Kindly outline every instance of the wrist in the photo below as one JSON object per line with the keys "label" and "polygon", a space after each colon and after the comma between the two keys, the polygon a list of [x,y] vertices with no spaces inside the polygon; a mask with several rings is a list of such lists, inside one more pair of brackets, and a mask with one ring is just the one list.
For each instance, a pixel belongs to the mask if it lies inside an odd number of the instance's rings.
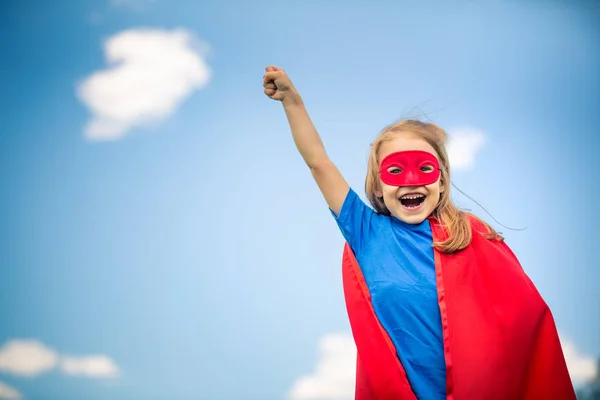
{"label": "wrist", "polygon": [[303,103],[302,99],[298,93],[294,90],[292,90],[283,98],[282,103],[284,107],[286,107],[302,105]]}

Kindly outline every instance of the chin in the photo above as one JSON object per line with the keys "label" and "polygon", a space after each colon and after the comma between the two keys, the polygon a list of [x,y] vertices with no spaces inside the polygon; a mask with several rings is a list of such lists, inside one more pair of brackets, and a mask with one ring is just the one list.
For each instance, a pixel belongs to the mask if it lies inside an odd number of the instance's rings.
{"label": "chin", "polygon": [[423,213],[406,215],[405,213],[393,213],[394,216],[398,219],[409,224],[419,224],[423,222],[428,216]]}

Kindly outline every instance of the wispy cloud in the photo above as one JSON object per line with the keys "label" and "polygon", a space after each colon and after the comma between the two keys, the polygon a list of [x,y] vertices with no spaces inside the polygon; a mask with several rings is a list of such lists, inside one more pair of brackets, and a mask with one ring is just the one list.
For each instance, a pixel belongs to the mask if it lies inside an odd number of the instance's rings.
{"label": "wispy cloud", "polygon": [[89,377],[106,378],[112,378],[117,376],[119,370],[116,364],[107,355],[85,355],[81,356],[65,355],[61,355],[56,350],[51,348],[37,340],[30,340],[16,339],[7,342],[4,346],[0,347],[0,371],[15,375],[31,377],[44,373],[59,367],[62,372],[69,375],[84,375]]}
{"label": "wispy cloud", "polygon": [[356,348],[351,335],[339,333],[325,335],[319,342],[319,358],[314,372],[299,378],[293,385],[288,395],[288,400],[350,400],[354,398],[356,358]]}
{"label": "wispy cloud", "polygon": [[[63,355],[39,341],[35,340],[16,339],[6,342],[0,349],[0,372],[31,378],[44,373],[57,369],[67,375],[78,376],[101,379],[116,378],[119,374],[119,369],[115,362],[106,355],[85,355],[81,356]],[[0,399],[20,399],[21,395],[12,387],[0,382]]]}
{"label": "wispy cloud", "polygon": [[447,145],[447,149],[451,167],[455,170],[469,170],[474,167],[477,153],[482,149],[486,141],[486,134],[480,130],[472,128],[461,128],[449,131],[449,139]]}
{"label": "wispy cloud", "polygon": [[0,350],[0,371],[6,372],[11,374],[31,377],[48,371],[54,368],[58,361],[58,354],[54,350],[35,340],[13,340],[6,343]]}
{"label": "wispy cloud", "polygon": [[109,358],[103,355],[93,355],[95,356],[78,357],[66,356],[62,358],[60,365],[61,370],[68,375],[74,375],[101,378],[110,378],[118,376],[118,368],[114,362]]}
{"label": "wispy cloud", "polygon": [[598,371],[598,366],[596,361],[594,358],[581,353],[576,347],[574,343],[569,339],[561,338],[561,343],[569,372],[574,383],[579,384],[589,383],[595,379],[600,371]]}
{"label": "wispy cloud", "polygon": [[0,381],[0,399],[7,400],[19,400],[23,397],[22,396],[17,390],[4,383]]}
{"label": "wispy cloud", "polygon": [[111,5],[118,7],[123,7],[128,8],[135,11],[141,11],[146,9],[153,4],[156,3],[156,0],[110,0]]}
{"label": "wispy cloud", "polygon": [[[314,372],[301,377],[296,380],[288,394],[288,400],[350,400],[354,398],[356,358],[356,348],[351,334],[336,333],[324,335],[319,344],[319,358]],[[580,353],[571,340],[561,338],[561,343],[571,378],[575,384],[584,384],[593,381],[599,374],[596,360],[592,357]]]}
{"label": "wispy cloud", "polygon": [[61,355],[55,350],[36,340],[15,339],[7,342],[4,346],[0,347],[0,371],[14,375],[32,377],[52,370],[59,367],[62,372],[68,375],[82,375],[97,378],[113,378],[118,375],[119,369],[113,360],[104,354],[79,356]]}
{"label": "wispy cloud", "polygon": [[209,81],[211,73],[204,59],[204,54],[199,41],[184,28],[170,31],[157,29],[131,29],[114,35],[107,40],[104,47],[106,57],[110,65],[109,68],[97,71],[86,78],[77,88],[79,98],[91,111],[93,116],[85,128],[85,136],[91,140],[113,140],[120,139],[135,127],[139,127],[162,121],[172,115],[181,104],[191,93],[204,87]]}

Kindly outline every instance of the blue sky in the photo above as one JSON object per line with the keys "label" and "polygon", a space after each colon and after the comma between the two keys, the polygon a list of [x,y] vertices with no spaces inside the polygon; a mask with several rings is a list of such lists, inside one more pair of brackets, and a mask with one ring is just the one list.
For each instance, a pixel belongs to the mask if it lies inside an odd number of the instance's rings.
{"label": "blue sky", "polygon": [[[262,94],[263,67],[273,63],[286,69],[299,89],[330,154],[354,189],[362,195],[368,145],[385,125],[425,110],[431,119],[456,136],[473,131],[485,139],[470,168],[457,168],[453,183],[485,206],[500,223],[527,230],[502,232],[553,311],[558,326],[570,349],[577,376],[587,376],[589,360],[600,357],[600,272],[594,255],[596,223],[600,222],[594,158],[599,147],[600,65],[600,6],[597,2],[535,1],[461,1],[287,2],[156,0],[87,0],[75,2],[3,2],[0,14],[0,108],[0,213],[0,394],[28,399],[288,399],[313,399],[295,386],[303,376],[315,385],[336,386],[316,370],[319,362],[346,352],[348,327],[341,287],[340,261],[343,239],[293,144],[281,106]],[[116,89],[128,103],[140,102],[155,119],[147,126],[134,110],[120,119],[117,139],[91,138],[85,131],[96,110],[77,93],[91,75],[116,68],[105,60],[104,43],[125,31],[151,29],[166,37],[179,28],[193,43],[174,55],[193,55],[207,68],[190,69],[207,81],[171,77],[166,60],[165,74],[140,78],[144,87],[162,87],[166,91],[146,97],[123,86]],[[92,93],[114,117],[119,112],[97,86]],[[163,109],[158,106],[178,84],[187,89]],[[490,220],[476,205],[455,192],[457,203]],[[319,353],[319,343],[333,343],[334,353]]]}

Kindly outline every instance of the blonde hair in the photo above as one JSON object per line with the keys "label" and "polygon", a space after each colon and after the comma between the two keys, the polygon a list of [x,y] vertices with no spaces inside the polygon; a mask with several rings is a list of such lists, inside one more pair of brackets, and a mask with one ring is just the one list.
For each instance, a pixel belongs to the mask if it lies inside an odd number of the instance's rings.
{"label": "blonde hair", "polygon": [[392,215],[383,202],[383,198],[375,196],[375,192],[381,191],[381,187],[379,175],[379,166],[380,162],[378,154],[382,143],[392,140],[397,135],[403,132],[409,132],[421,138],[430,144],[436,152],[440,161],[441,177],[440,183],[443,188],[438,204],[431,215],[438,220],[445,229],[448,235],[446,240],[441,242],[434,242],[433,246],[443,253],[454,253],[467,247],[472,239],[472,230],[469,218],[474,218],[482,223],[488,232],[483,234],[487,239],[503,241],[503,239],[491,226],[478,218],[457,208],[452,201],[450,195],[450,168],[448,156],[445,146],[447,135],[445,131],[433,123],[428,123],[415,120],[403,120],[384,128],[380,134],[372,144],[368,164],[368,168],[365,186],[366,194],[372,206],[379,213],[388,216]]}

